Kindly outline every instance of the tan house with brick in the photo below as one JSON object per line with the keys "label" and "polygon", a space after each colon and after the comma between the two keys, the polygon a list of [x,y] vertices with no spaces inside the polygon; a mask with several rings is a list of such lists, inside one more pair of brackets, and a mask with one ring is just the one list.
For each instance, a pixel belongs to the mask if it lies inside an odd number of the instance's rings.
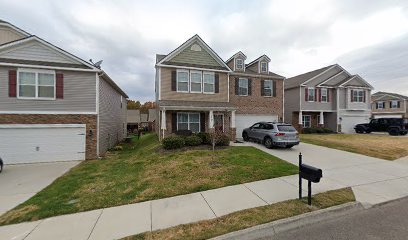
{"label": "tan house with brick", "polygon": [[285,121],[295,126],[299,131],[303,128],[318,127],[324,127],[336,132],[352,133],[356,124],[368,122],[371,116],[371,103],[370,98],[373,87],[359,75],[353,75],[337,64],[326,66],[326,67],[302,74],[286,79],[285,84]]}
{"label": "tan house with brick", "polygon": [[110,148],[126,136],[126,100],[127,96],[102,69],[67,52],[36,36],[30,34],[5,21],[0,21],[0,156],[6,164],[44,162],[75,160],[94,159],[102,155]]}
{"label": "tan house with brick", "polygon": [[[156,129],[161,139],[179,130],[190,130],[194,132],[206,132],[212,129],[218,129],[229,135],[232,140],[241,136],[243,127],[249,127],[257,121],[277,121],[283,118],[283,77],[269,72],[269,66],[270,59],[265,55],[245,65],[246,56],[241,52],[236,54],[225,63],[197,34],[169,54],[156,56],[156,78],[155,82],[157,111]],[[238,66],[243,69],[235,68],[236,61]]]}
{"label": "tan house with brick", "polygon": [[375,92],[371,97],[371,102],[372,118],[408,118],[408,97],[400,94],[385,92]]}

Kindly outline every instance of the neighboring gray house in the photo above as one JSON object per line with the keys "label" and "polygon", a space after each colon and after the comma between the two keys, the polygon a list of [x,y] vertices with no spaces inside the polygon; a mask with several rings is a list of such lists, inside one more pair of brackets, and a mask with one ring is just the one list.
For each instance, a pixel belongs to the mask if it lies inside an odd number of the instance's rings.
{"label": "neighboring gray house", "polygon": [[128,111],[127,109],[127,127],[128,131],[133,132],[137,129],[138,129],[140,122],[140,110],[129,109]]}
{"label": "neighboring gray house", "polygon": [[292,124],[299,130],[310,127],[326,127],[338,132],[350,133],[354,131],[354,126],[359,123],[368,122],[371,116],[371,103],[370,98],[372,86],[358,75],[352,75],[343,68],[337,64],[334,64],[323,68],[299,75],[285,80],[285,121]]}
{"label": "neighboring gray house", "polygon": [[104,154],[107,150],[123,139],[126,135],[126,128],[127,96],[104,71],[94,65],[79,58],[68,52],[63,50],[40,38],[24,31],[7,22],[0,21],[0,157],[8,164],[93,159]]}

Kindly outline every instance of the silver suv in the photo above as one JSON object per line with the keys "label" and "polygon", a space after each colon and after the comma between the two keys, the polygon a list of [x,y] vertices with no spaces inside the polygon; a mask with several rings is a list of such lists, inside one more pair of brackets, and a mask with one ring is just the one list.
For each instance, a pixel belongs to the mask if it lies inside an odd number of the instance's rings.
{"label": "silver suv", "polygon": [[295,128],[292,125],[284,123],[268,122],[258,122],[253,125],[249,128],[244,129],[242,135],[244,141],[254,140],[257,141],[261,141],[267,148],[271,148],[275,146],[290,148],[294,146],[299,144],[299,135]]}

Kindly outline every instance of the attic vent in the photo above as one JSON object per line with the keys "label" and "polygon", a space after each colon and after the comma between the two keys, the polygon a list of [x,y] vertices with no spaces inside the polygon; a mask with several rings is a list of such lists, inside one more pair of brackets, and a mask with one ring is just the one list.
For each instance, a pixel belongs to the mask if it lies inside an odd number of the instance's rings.
{"label": "attic vent", "polygon": [[191,47],[191,50],[194,51],[201,51],[201,47],[197,44],[193,44]]}

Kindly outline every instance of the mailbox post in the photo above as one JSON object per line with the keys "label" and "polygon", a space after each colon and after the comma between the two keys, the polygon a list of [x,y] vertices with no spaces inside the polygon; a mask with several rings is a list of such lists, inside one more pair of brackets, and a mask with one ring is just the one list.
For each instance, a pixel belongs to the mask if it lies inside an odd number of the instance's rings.
{"label": "mailbox post", "polygon": [[308,180],[308,205],[311,205],[311,197],[312,193],[311,188],[311,184],[312,182],[316,183],[320,182],[320,180],[322,176],[322,170],[309,165],[303,164],[302,161],[302,155],[300,152],[299,157],[299,199],[303,198],[302,197],[302,178]]}

